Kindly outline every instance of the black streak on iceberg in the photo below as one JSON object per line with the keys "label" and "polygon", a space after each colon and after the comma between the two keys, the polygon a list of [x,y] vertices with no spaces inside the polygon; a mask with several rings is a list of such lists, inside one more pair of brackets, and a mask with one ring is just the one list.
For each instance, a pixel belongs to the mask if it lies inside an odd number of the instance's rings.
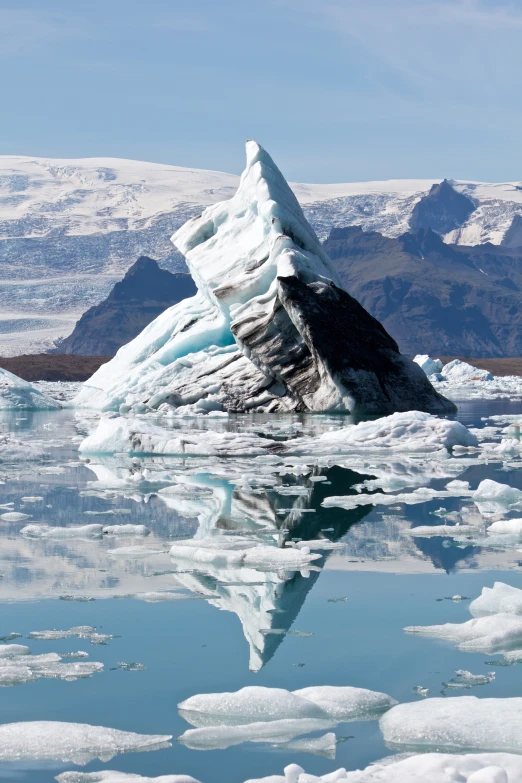
{"label": "black streak on iceberg", "polygon": [[213,206],[178,230],[172,241],[185,256],[199,294],[167,310],[96,373],[85,386],[76,402],[103,409],[139,412],[166,404],[196,411],[336,411],[375,415],[410,410],[446,413],[455,411],[454,405],[436,392],[420,368],[399,353],[398,346],[378,321],[344,290],[335,270],[303,214],[297,200],[271,158],[254,142],[247,142],[247,164],[237,194],[230,200]]}

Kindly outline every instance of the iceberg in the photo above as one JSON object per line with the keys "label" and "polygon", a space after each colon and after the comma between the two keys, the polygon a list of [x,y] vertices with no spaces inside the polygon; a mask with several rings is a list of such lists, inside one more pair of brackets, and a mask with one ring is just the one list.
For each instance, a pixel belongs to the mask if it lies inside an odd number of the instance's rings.
{"label": "iceberg", "polygon": [[470,495],[481,514],[485,516],[503,513],[513,508],[522,508],[522,490],[495,481],[491,479],[486,479],[479,483],[478,488]]}
{"label": "iceberg", "polygon": [[440,359],[433,359],[428,355],[416,355],[413,360],[414,362],[418,364],[428,377],[432,375],[438,375],[442,372],[443,364]]}
{"label": "iceberg", "polygon": [[168,747],[171,735],[145,735],[103,727],[76,723],[48,721],[27,721],[0,725],[0,761],[37,760],[56,760],[83,765],[95,759],[108,761],[119,753]]}
{"label": "iceberg", "polygon": [[514,648],[522,648],[522,617],[507,613],[500,613],[491,615],[481,616],[459,624],[451,623],[429,626],[411,626],[404,629],[406,633],[417,635],[434,637],[455,642],[460,650],[470,652],[482,652],[488,654],[501,653]]}
{"label": "iceberg", "polygon": [[[407,756],[392,756],[370,765],[363,770],[347,771],[343,768],[321,776],[306,774],[302,767],[292,763],[286,767],[283,775],[275,775],[259,779],[250,779],[244,783],[422,783],[449,783],[453,781],[460,783],[518,783],[522,778],[522,756],[509,753],[484,753],[470,754],[427,753]],[[87,779],[59,779],[61,783],[88,783]],[[120,783],[117,779],[109,783]]]}
{"label": "iceberg", "polygon": [[495,582],[492,588],[484,587],[480,596],[472,601],[469,606],[470,613],[475,618],[499,614],[505,614],[522,615],[522,590],[511,586],[501,582]]}
{"label": "iceberg", "polygon": [[184,255],[199,293],[164,312],[92,376],[75,399],[75,404],[107,411],[140,413],[166,407],[191,413],[234,412],[340,411],[361,414],[379,414],[416,409],[436,413],[454,413],[455,405],[437,393],[420,367],[399,353],[398,346],[376,319],[342,288],[339,278],[286,181],[266,151],[250,140],[246,147],[247,163],[236,194],[228,201],[215,204],[185,224],[171,240]]}
{"label": "iceberg", "polygon": [[62,407],[59,402],[36,388],[28,382],[8,371],[4,369],[0,368],[0,409],[3,410],[9,409],[56,410]]}
{"label": "iceberg", "polygon": [[522,698],[478,698],[471,695],[447,698],[433,698],[395,706],[380,718],[380,728],[386,744],[390,747],[407,751],[438,749],[443,750],[492,751],[497,752],[522,753]]}
{"label": "iceberg", "polygon": [[80,443],[79,449],[83,454],[119,453],[168,455],[173,456],[251,457],[266,456],[306,456],[317,457],[335,455],[398,451],[409,454],[450,451],[457,446],[466,448],[479,446],[475,435],[459,422],[441,418],[417,410],[393,414],[375,420],[352,424],[316,436],[296,437],[285,441],[263,436],[255,432],[245,433],[219,432],[200,429],[174,429],[136,417],[102,417],[94,431]]}
{"label": "iceberg", "polygon": [[489,371],[481,369],[460,360],[456,359],[447,364],[439,371],[444,380],[454,384],[480,381],[493,381],[493,376]]}

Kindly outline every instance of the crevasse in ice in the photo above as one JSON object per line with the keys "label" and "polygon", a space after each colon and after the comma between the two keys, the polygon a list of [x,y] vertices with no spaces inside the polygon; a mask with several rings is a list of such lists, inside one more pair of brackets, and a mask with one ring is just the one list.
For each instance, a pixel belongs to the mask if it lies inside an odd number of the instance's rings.
{"label": "crevasse in ice", "polygon": [[303,214],[297,200],[269,155],[256,142],[247,142],[247,164],[234,198],[207,208],[202,215],[187,222],[173,237],[174,244],[184,254],[199,291],[196,296],[165,311],[85,384],[75,403],[105,410],[140,413],[166,405],[203,411],[318,411],[333,410],[366,413],[386,413],[415,409],[443,413],[455,411],[454,405],[437,393],[419,366],[400,354],[396,343],[373,317],[343,289],[334,269]]}

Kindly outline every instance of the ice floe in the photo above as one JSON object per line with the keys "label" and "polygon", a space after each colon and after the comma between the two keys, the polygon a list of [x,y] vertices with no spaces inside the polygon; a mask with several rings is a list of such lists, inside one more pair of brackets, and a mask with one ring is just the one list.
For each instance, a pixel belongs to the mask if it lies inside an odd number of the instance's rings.
{"label": "ice floe", "polygon": [[76,526],[62,527],[55,527],[44,524],[30,524],[21,529],[21,533],[25,538],[62,540],[71,539],[88,540],[102,538],[103,526],[100,524],[92,524]]}
{"label": "ice floe", "polygon": [[87,773],[74,771],[61,773],[55,779],[60,783],[200,783],[195,778],[185,775],[162,775],[158,777],[145,777],[135,773],[128,773],[111,770],[106,770],[102,771],[92,772]]}
{"label": "ice floe", "polygon": [[44,410],[56,410],[62,407],[60,403],[45,393],[37,389],[30,383],[24,380],[4,369],[0,368],[0,409],[21,409]]}
{"label": "ice floe", "polygon": [[[348,771],[342,768],[330,773],[320,776],[305,773],[304,768],[292,763],[286,767],[283,775],[274,775],[262,778],[250,779],[244,783],[451,783],[519,783],[522,778],[522,756],[509,753],[481,753],[471,754],[425,753],[405,757],[401,755],[389,757],[374,763],[362,770]],[[59,783],[84,783],[84,780],[64,779]]]}
{"label": "ice floe", "polygon": [[435,452],[460,446],[465,448],[479,446],[475,435],[459,422],[440,418],[417,410],[390,415],[376,420],[354,424],[313,437],[294,438],[287,441],[277,440],[251,432],[247,434],[169,428],[142,418],[114,417],[103,417],[99,422],[96,430],[81,443],[79,448],[82,453],[89,454],[126,452],[136,454],[161,454],[177,456],[245,456],[254,457],[264,455],[305,455],[311,457],[357,453],[399,451],[406,454]]}
{"label": "ice floe", "polygon": [[103,663],[89,662],[62,663],[62,656],[56,653],[49,653],[33,656],[27,646],[15,644],[0,645],[0,686],[11,686],[46,678],[70,681],[88,677],[103,670]]}
{"label": "ice floe", "polygon": [[178,705],[180,715],[197,728],[186,731],[178,740],[192,748],[204,750],[229,747],[245,742],[256,742],[285,743],[297,737],[314,731],[333,727],[341,722],[375,719],[397,702],[385,694],[355,687],[319,686],[306,688],[291,692],[283,689],[254,686],[249,686],[233,693],[221,693],[199,694],[188,699]]}
{"label": "ice floe", "polygon": [[447,698],[433,698],[394,706],[380,718],[380,728],[386,743],[389,747],[410,751],[422,749],[492,751],[522,753],[522,698],[478,698],[471,695]]}
{"label": "ice floe", "polygon": [[501,582],[495,582],[492,588],[484,587],[480,596],[472,601],[469,606],[470,613],[475,617],[481,617],[498,614],[505,614],[522,615],[522,590]]}
{"label": "ice floe", "polygon": [[155,749],[168,746],[171,735],[146,735],[86,724],[48,721],[28,721],[0,725],[0,761],[37,760],[56,760],[83,765],[95,759],[107,762],[120,753]]}

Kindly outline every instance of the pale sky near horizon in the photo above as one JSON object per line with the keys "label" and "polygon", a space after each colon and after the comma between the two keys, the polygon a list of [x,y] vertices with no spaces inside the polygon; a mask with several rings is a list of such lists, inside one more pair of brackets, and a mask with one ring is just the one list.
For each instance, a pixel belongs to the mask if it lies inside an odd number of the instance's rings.
{"label": "pale sky near horizon", "polygon": [[522,70],[522,0],[165,0],[0,0],[0,65],[2,69],[0,153],[60,157],[122,157],[239,173],[244,165],[243,140],[255,137],[273,156],[285,175],[293,181],[326,182],[418,177],[492,180],[521,180]]}

